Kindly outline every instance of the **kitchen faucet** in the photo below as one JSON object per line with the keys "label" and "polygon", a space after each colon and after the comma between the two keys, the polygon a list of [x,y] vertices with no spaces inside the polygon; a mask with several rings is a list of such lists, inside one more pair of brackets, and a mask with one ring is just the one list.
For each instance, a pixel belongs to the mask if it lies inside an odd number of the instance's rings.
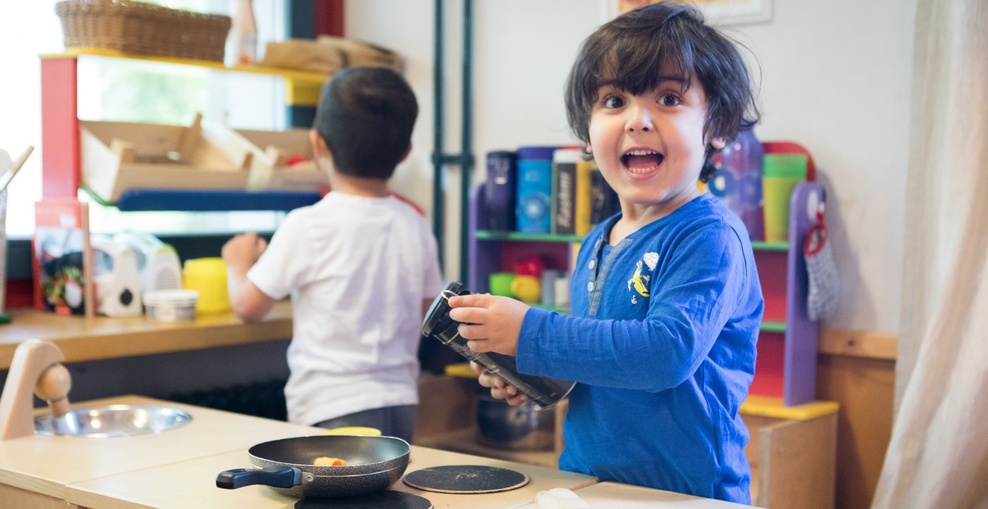
{"label": "kitchen faucet", "polygon": [[33,394],[47,401],[53,416],[57,418],[65,415],[69,409],[68,394],[71,388],[71,378],[69,372],[60,362],[64,360],[64,353],[53,343],[33,339],[22,342],[15,351],[0,400],[0,441],[33,434],[34,424]]}

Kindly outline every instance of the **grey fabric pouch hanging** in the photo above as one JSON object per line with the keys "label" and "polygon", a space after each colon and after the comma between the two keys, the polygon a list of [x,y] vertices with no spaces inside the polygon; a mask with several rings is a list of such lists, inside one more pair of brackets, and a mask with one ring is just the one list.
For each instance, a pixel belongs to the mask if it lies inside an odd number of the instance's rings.
{"label": "grey fabric pouch hanging", "polygon": [[808,276],[808,296],[807,307],[808,315],[811,320],[816,321],[828,318],[833,314],[839,301],[840,285],[826,226],[824,220],[822,210],[817,215],[818,222],[807,233],[803,248]]}

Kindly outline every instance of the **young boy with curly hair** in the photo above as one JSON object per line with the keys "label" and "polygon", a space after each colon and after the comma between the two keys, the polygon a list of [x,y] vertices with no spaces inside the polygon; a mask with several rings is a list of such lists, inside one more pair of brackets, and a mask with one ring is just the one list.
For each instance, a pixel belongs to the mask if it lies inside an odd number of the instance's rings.
{"label": "young boy with curly hair", "polygon": [[[743,450],[750,436],[737,411],[747,396],[755,368],[756,344],[764,303],[749,236],[740,218],[719,199],[700,192],[696,183],[713,175],[712,157],[742,130],[757,123],[758,113],[747,67],[735,44],[704,22],[701,12],[691,6],[662,2],[621,15],[585,39],[569,77],[565,98],[570,127],[594,157],[604,178],[619,196],[622,211],[595,227],[582,242],[571,281],[571,316],[537,309],[503,296],[469,295],[450,297],[451,318],[461,323],[458,330],[474,351],[517,355],[517,367],[522,373],[575,381],[563,429],[564,446],[559,467],[613,481],[750,504],[750,468]],[[493,395],[519,405],[526,397],[475,365],[482,386],[491,387]]]}

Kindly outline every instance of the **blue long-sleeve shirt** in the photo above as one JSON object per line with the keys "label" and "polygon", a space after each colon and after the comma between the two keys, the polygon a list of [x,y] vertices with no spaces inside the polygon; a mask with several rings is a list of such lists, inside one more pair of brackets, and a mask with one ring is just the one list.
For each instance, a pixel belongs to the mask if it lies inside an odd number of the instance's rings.
{"label": "blue long-sleeve shirt", "polygon": [[750,437],[737,411],[746,397],[755,369],[756,342],[764,304],[749,236],[739,218],[718,199],[704,194],[668,215],[641,228],[614,246],[607,246],[606,237],[617,216],[592,229],[580,248],[571,284],[572,315],[562,315],[532,308],[525,316],[518,343],[518,369],[525,373],[579,382],[569,395],[569,408],[563,429],[564,445],[559,468],[590,474],[597,478],[749,504],[750,469],[743,450]]}

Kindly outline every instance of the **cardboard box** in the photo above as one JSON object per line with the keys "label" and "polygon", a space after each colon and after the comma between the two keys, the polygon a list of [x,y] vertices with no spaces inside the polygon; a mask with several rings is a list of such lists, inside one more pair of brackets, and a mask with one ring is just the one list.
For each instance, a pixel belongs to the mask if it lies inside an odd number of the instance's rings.
{"label": "cardboard box", "polygon": [[191,127],[159,124],[115,122],[80,121],[81,169],[83,184],[101,199],[110,202],[118,201],[122,193],[130,189],[245,190],[253,153],[248,150],[220,143],[215,135],[201,127],[201,114],[197,116]]}
{"label": "cardboard box", "polygon": [[267,43],[262,63],[263,66],[329,74],[346,67],[388,67],[402,74],[404,67],[404,60],[399,54],[388,49],[361,41],[324,35],[320,35],[316,40],[306,39],[289,39],[281,41],[272,41]]}
{"label": "cardboard box", "polygon": [[246,188],[252,190],[270,190],[327,192],[329,188],[328,174],[316,164],[307,129],[296,128],[280,131],[236,130],[227,132],[223,143],[250,151],[253,156]]}

